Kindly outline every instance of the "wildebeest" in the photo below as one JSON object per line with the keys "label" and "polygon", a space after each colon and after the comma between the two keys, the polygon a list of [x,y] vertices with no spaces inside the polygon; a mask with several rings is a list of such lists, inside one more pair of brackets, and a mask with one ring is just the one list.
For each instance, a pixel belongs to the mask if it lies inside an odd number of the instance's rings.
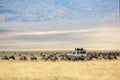
{"label": "wildebeest", "polygon": [[37,58],[38,57],[33,56],[32,57],[31,55],[30,60],[35,60],[36,62]]}
{"label": "wildebeest", "polygon": [[60,60],[67,60],[67,59],[66,55],[61,55],[57,56],[60,57]]}
{"label": "wildebeest", "polygon": [[58,60],[58,59],[56,55],[57,54],[51,54],[53,55],[49,55],[48,57],[51,61],[55,61]]}
{"label": "wildebeest", "polygon": [[13,55],[8,58],[14,60],[15,60],[15,57]]}
{"label": "wildebeest", "polygon": [[42,55],[42,56],[41,60],[48,61],[48,60],[55,61],[59,59],[54,55],[53,54],[51,55]]}
{"label": "wildebeest", "polygon": [[[41,60],[48,61],[55,61],[59,60],[74,61],[78,61],[82,60],[82,61],[86,60],[99,59],[112,60],[116,59],[117,60],[120,55],[120,52],[114,52],[116,51],[112,52],[98,52],[94,51],[96,52],[87,52],[87,56],[80,56],[76,55],[78,56],[74,55],[76,56],[72,55],[66,55],[66,53],[57,53],[59,52],[54,53],[56,52],[48,53],[45,52],[43,53],[44,52],[40,53],[39,57],[41,57]],[[10,59],[15,60],[15,56],[19,56],[19,60],[24,60],[24,61],[28,60],[26,56],[28,55],[25,54],[18,53],[18,55],[15,51],[15,55],[13,52],[12,56],[8,56],[5,52],[2,53],[5,53],[1,55],[5,55],[1,57],[1,60],[12,60]],[[35,57],[33,53],[30,53],[32,54],[28,54],[30,55],[30,60],[35,60],[36,62],[37,58],[36,55]]]}
{"label": "wildebeest", "polygon": [[107,60],[106,59],[112,60],[113,59],[117,59],[117,55],[114,53],[109,52],[111,53],[103,53],[102,55],[103,59]]}
{"label": "wildebeest", "polygon": [[88,55],[86,58],[86,60],[92,60],[93,58],[93,56],[92,55]]}
{"label": "wildebeest", "polygon": [[22,56],[21,55],[20,60],[24,60],[24,61],[28,60],[26,56]]}
{"label": "wildebeest", "polygon": [[6,55],[2,57],[1,60],[9,60],[9,57]]}
{"label": "wildebeest", "polygon": [[109,53],[108,55],[108,59],[117,59],[117,56],[113,53]]}
{"label": "wildebeest", "polygon": [[48,58],[52,61],[55,61],[59,59],[55,56],[54,57],[50,57]]}
{"label": "wildebeest", "polygon": [[47,56],[43,56],[41,59],[41,60],[48,61],[49,60]]}
{"label": "wildebeest", "polygon": [[79,60],[83,60],[81,61],[85,60],[85,57],[84,56],[80,56],[79,59]]}

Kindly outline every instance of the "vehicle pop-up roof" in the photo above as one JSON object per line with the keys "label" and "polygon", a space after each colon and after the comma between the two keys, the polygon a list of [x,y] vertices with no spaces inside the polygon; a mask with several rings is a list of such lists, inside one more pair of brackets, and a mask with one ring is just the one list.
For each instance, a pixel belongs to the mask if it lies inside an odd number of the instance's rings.
{"label": "vehicle pop-up roof", "polygon": [[76,51],[81,50],[85,50],[82,48],[75,48],[75,50],[78,50]]}

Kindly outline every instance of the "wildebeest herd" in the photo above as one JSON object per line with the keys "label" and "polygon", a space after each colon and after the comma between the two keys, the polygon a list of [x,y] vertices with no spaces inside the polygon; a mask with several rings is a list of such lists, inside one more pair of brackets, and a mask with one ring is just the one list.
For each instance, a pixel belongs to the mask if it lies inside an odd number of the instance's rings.
{"label": "wildebeest herd", "polygon": [[67,61],[87,61],[95,59],[100,60],[102,59],[107,60],[117,60],[120,55],[120,52],[89,52],[88,51],[87,56],[70,56],[66,55],[66,53],[57,52],[53,53],[51,53],[41,52],[36,55],[33,53],[29,54],[28,55],[26,51],[23,55],[22,53],[20,54],[19,54],[15,52],[15,53],[11,55],[10,54],[8,55],[4,53],[6,52],[3,52],[1,56],[1,60],[20,60],[25,61],[30,60],[35,61],[39,60],[46,61],[61,61],[59,60],[64,61],[62,60]]}

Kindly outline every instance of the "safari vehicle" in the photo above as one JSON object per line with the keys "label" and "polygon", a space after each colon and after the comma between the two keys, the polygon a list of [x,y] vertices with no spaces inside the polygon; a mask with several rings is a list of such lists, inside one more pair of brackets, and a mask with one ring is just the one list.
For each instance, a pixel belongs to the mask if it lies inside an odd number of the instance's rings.
{"label": "safari vehicle", "polygon": [[77,57],[82,56],[86,57],[87,55],[87,51],[85,49],[81,48],[75,48],[75,50],[71,51],[66,54],[68,56],[79,56]]}

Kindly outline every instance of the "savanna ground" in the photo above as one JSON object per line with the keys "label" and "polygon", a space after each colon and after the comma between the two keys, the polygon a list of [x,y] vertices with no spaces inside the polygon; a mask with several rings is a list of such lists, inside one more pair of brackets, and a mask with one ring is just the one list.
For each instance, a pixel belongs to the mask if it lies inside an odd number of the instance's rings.
{"label": "savanna ground", "polygon": [[120,78],[120,60],[102,60],[84,61],[73,62],[61,61],[53,62],[49,61],[45,62],[46,61],[35,61],[37,62],[31,61],[1,61],[0,59],[0,80],[119,80]]}
{"label": "savanna ground", "polygon": [[29,61],[31,60],[25,61],[21,61],[17,60],[13,61],[13,60],[8,61],[0,60],[0,80],[120,80],[120,58],[117,59],[119,60],[95,60],[95,59],[91,61],[79,61],[75,62],[71,61],[58,61],[54,62],[50,61],[40,61],[42,60],[34,61]]}

